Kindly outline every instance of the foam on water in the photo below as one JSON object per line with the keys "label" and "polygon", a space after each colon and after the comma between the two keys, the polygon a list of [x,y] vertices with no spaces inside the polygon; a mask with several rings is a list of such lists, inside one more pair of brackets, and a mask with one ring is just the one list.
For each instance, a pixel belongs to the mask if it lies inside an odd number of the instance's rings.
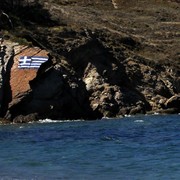
{"label": "foam on water", "polygon": [[133,122],[139,123],[143,123],[145,121],[143,120],[136,120]]}
{"label": "foam on water", "polygon": [[45,119],[41,119],[37,122],[42,123],[59,123],[70,122],[74,122],[85,121],[83,120],[59,120]]}
{"label": "foam on water", "polygon": [[125,114],[125,117],[132,117],[132,115]]}

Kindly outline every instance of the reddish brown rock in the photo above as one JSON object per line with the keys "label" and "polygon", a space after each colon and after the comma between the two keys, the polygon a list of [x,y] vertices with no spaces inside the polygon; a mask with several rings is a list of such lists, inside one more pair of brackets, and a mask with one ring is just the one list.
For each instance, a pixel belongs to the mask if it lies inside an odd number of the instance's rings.
{"label": "reddish brown rock", "polygon": [[[17,104],[21,103],[23,99],[27,97],[27,96],[32,90],[30,86],[30,81],[31,81],[38,76],[37,75],[38,69],[22,69],[18,68],[18,65],[20,56],[43,56],[47,57],[48,52],[39,48],[35,47],[20,46],[15,45],[14,50],[14,54],[9,59],[7,63],[6,72],[3,78],[5,79],[3,87],[3,101],[2,108],[0,112],[2,116],[3,116],[7,119],[12,120],[12,118],[16,117],[16,113],[15,113],[18,109],[15,108],[13,114],[11,108],[15,106]],[[7,44],[7,50],[10,45]],[[21,108],[18,110],[21,112]],[[17,115],[22,114],[18,113]],[[11,45],[13,44],[12,42]]]}
{"label": "reddish brown rock", "polygon": [[47,57],[48,52],[44,50],[42,50],[38,48],[30,48],[22,46],[19,46],[17,50],[15,52],[14,63],[11,69],[10,80],[10,84],[12,95],[12,101],[14,101],[16,97],[21,94],[30,90],[31,89],[29,83],[29,81],[33,80],[36,77],[38,69],[19,69],[18,66],[18,61],[21,55],[22,56],[43,56]]}

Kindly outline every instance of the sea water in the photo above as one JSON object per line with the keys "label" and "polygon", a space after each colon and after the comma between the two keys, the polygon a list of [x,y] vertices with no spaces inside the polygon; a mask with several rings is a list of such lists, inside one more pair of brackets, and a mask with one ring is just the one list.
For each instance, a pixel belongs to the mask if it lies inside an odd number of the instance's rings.
{"label": "sea water", "polygon": [[128,179],[126,180],[151,180],[180,179],[180,115],[154,115],[152,116],[143,116],[127,117],[120,119],[107,119],[91,121],[80,121],[76,122],[72,121],[62,122],[44,120],[38,123],[13,125],[0,125],[0,180],[20,179],[27,180],[61,179],[94,180]]}

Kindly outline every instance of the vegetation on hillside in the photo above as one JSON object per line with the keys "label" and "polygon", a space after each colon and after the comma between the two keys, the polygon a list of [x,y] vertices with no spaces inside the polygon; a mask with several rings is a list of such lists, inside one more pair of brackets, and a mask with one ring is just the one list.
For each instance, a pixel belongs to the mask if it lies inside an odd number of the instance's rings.
{"label": "vegetation on hillside", "polygon": [[[180,19],[179,3],[173,1],[157,0],[131,0],[91,0],[38,0],[10,1],[6,0],[0,2],[2,8],[12,19],[15,28],[9,32],[11,40],[30,45],[39,47],[49,52],[52,61],[49,65],[48,69],[40,69],[36,78],[30,83],[32,89],[29,95],[24,94],[26,101],[16,103],[16,98],[14,99],[15,105],[11,107],[10,112],[12,118],[22,114],[22,109],[28,117],[32,113],[38,113],[44,118],[64,118],[68,119],[81,118],[91,118],[89,114],[96,118],[100,118],[103,116],[117,117],[121,115],[152,112],[168,112],[175,113],[179,112],[180,72],[180,35],[179,31]],[[40,109],[45,109],[51,107],[53,102],[55,108],[51,108],[47,112],[41,113],[36,108],[32,111],[28,109],[30,101],[33,108],[38,106],[39,98],[36,94],[43,83],[47,82],[51,85],[44,88],[43,92],[51,93],[51,103],[45,98],[41,98],[39,105]],[[57,82],[61,84],[60,88],[55,85],[53,79],[57,79]],[[57,94],[53,94],[51,87],[56,87]]]}

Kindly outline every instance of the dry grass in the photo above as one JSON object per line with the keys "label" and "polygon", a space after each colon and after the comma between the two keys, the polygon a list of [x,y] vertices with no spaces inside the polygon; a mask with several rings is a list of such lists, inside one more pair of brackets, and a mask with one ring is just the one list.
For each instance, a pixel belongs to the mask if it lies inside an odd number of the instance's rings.
{"label": "dry grass", "polygon": [[[178,59],[178,57],[180,46],[180,30],[180,8],[179,3],[168,1],[170,0],[148,0],[150,1],[142,0],[114,0],[119,8],[115,9],[111,0],[46,0],[46,10],[50,12],[50,16],[54,19],[58,19],[59,23],[63,23],[77,32],[81,29],[89,29],[90,31],[103,30],[103,32],[114,34],[117,38],[117,39],[125,36],[129,36],[134,38],[142,44],[142,48],[135,51],[132,53],[136,53],[142,56],[155,61],[164,61],[168,59],[173,62],[174,59]],[[57,25],[49,28],[52,34],[57,33],[63,31],[63,26]],[[113,44],[114,39],[109,38],[109,44]]]}

